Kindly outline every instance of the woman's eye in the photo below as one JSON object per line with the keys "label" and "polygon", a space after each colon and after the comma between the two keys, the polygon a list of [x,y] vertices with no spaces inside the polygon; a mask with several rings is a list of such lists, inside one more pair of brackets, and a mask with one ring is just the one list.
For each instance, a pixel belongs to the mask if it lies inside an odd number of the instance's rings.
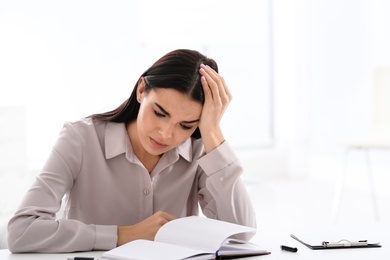
{"label": "woman's eye", "polygon": [[191,130],[192,128],[192,126],[181,125],[181,127],[185,130]]}
{"label": "woman's eye", "polygon": [[161,113],[157,112],[159,111],[154,110],[155,115],[158,117],[164,117],[165,115]]}

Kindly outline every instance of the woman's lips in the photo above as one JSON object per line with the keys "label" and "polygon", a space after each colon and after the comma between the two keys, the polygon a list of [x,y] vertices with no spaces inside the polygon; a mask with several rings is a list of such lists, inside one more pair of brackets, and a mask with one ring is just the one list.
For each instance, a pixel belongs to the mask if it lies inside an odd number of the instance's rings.
{"label": "woman's lips", "polygon": [[166,145],[155,140],[156,139],[151,138],[150,139],[152,146],[159,149],[167,147],[169,145]]}

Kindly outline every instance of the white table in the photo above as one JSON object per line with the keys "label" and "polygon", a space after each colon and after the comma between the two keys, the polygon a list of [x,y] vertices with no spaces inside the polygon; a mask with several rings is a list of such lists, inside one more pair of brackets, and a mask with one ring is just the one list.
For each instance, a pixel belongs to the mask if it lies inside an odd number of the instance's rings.
{"label": "white table", "polygon": [[[256,256],[242,259],[250,260],[263,259],[263,260],[272,259],[278,259],[321,260],[337,259],[358,260],[365,260],[369,259],[376,260],[390,260],[390,225],[364,225],[364,222],[360,226],[355,225],[348,227],[327,226],[309,227],[296,227],[282,228],[270,227],[264,230],[260,230],[251,241],[259,245],[272,253],[268,255]],[[362,239],[370,239],[375,238],[383,246],[380,248],[366,248],[344,249],[322,250],[312,250],[290,237],[290,234],[295,232],[310,232],[316,235],[331,229],[335,229],[347,236],[352,233],[358,233],[362,235]],[[0,251],[0,260],[67,260],[68,257],[82,256],[87,257],[98,257],[102,255],[102,251],[72,253],[50,254],[11,254],[8,250],[4,249]],[[298,248],[298,252],[294,253],[280,250],[281,244]],[[300,235],[297,233],[294,235]]]}
{"label": "white table", "polygon": [[[271,231],[270,229],[266,230],[262,233],[258,232],[253,241],[271,252],[271,255],[259,256],[247,260],[258,259],[276,259],[323,260],[335,259],[358,260],[365,260],[369,259],[382,260],[386,260],[390,259],[390,225],[381,225],[377,224],[367,225],[363,223],[359,225],[352,225],[348,227],[324,225],[320,223],[317,227],[310,226],[306,227],[296,227],[284,228],[280,230]],[[291,233],[300,237],[300,234],[313,234],[312,236],[322,237],[320,235],[336,232],[345,235],[347,239],[349,234],[361,234],[362,239],[368,239],[372,242],[379,242],[383,246],[379,248],[364,248],[340,249],[312,250],[289,236]],[[283,244],[289,246],[298,248],[298,252],[294,253],[283,251],[279,247]]]}
{"label": "white table", "polygon": [[3,250],[0,250],[0,259],[3,260],[58,260],[67,260],[68,257],[82,256],[87,257],[99,257],[101,256],[103,252],[101,251],[86,252],[74,253],[49,254],[36,254],[32,253],[24,254],[11,254],[9,250],[5,249],[1,249]]}
{"label": "white table", "polygon": [[[390,259],[390,255],[389,246],[380,248],[360,249],[349,249],[327,250],[314,251],[297,244],[289,243],[298,247],[298,253],[293,253],[280,250],[280,245],[276,245],[268,246],[267,248],[271,253],[270,255],[256,256],[255,257],[243,258],[248,260],[263,259],[265,260],[270,259],[306,259],[310,260],[314,259],[318,260],[325,259],[323,260],[336,259],[346,259],[363,260],[370,259],[381,260]],[[11,254],[7,249],[2,249],[0,252],[0,260],[65,260],[69,257],[80,256],[85,256],[99,257],[103,252],[94,251],[96,252],[69,253],[55,254]]]}

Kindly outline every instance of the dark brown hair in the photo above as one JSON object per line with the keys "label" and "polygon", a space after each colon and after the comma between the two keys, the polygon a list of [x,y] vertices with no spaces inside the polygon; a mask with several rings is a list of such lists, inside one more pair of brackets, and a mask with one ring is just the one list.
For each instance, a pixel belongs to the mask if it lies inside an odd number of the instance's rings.
{"label": "dark brown hair", "polygon": [[[201,75],[199,74],[200,64],[208,65],[216,71],[218,72],[218,67],[215,61],[198,52],[199,51],[184,49],[178,49],[168,53],[155,62],[152,66],[143,73],[140,77],[144,77],[145,83],[145,91],[147,94],[150,90],[158,88],[171,88],[187,95],[193,100],[203,105],[204,103],[204,94],[200,79]],[[137,100],[136,93],[139,80],[138,80],[134,87],[130,97],[126,100],[118,107],[111,111],[99,114],[90,115],[91,118],[109,122],[121,122],[128,123],[136,120],[140,106]],[[201,137],[198,127],[193,134],[192,137],[197,138]]]}

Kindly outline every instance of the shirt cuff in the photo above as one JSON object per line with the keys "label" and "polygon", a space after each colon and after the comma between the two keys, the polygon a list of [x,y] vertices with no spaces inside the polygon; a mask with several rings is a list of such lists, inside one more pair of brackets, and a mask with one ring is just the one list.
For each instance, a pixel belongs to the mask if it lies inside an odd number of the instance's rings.
{"label": "shirt cuff", "polygon": [[96,225],[96,235],[95,244],[93,250],[110,250],[116,247],[117,237],[117,231],[118,227],[117,226],[109,225],[111,226],[103,225]]}
{"label": "shirt cuff", "polygon": [[232,148],[230,146],[227,141],[224,141],[221,145],[216,148],[199,159],[198,158],[198,163],[205,173],[209,176],[229,166],[238,160],[238,159]]}

